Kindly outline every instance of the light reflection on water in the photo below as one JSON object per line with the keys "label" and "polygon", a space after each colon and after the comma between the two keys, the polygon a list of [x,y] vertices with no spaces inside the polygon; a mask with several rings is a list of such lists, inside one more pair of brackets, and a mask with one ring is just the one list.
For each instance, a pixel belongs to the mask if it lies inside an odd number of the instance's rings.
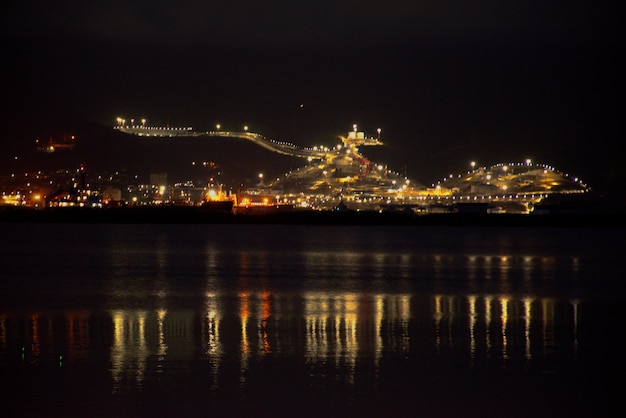
{"label": "light reflection on water", "polygon": [[[3,313],[0,319],[0,345],[5,353],[10,352],[16,335],[20,341],[29,341],[25,354],[30,364],[38,364],[41,357],[53,357],[52,343],[60,344],[67,366],[79,365],[92,348],[93,340],[102,338],[108,328],[112,329],[109,357],[113,392],[130,387],[141,391],[145,378],[154,379],[158,373],[180,372],[184,364],[199,355],[210,364],[212,387],[219,386],[220,363],[233,360],[233,353],[239,353],[239,379],[245,384],[249,361],[259,362],[267,355],[301,356],[307,365],[334,364],[350,382],[354,382],[357,361],[370,362],[377,373],[383,356],[416,355],[422,352],[446,356],[452,350],[456,358],[467,359],[468,368],[479,362],[497,362],[498,367],[507,368],[507,361],[531,363],[534,358],[548,358],[556,351],[577,355],[580,301],[548,298],[537,299],[504,295],[459,295],[381,294],[342,292],[305,292],[298,297],[265,291],[241,291],[235,301],[227,295],[207,293],[203,310],[113,310],[105,317],[110,323],[94,322],[88,313],[67,311],[61,316],[45,313],[34,313],[23,319],[11,313]],[[236,325],[239,330],[238,338],[224,338],[225,329]],[[237,306],[236,320],[223,321],[233,313],[227,310],[234,302]],[[28,328],[19,326],[25,318]],[[174,364],[176,370],[167,369]]]}
{"label": "light reflection on water", "polygon": [[[198,238],[196,230],[172,228],[135,229],[127,235],[96,230],[101,239],[82,244],[79,258],[68,261],[71,254],[47,249],[46,240],[17,242],[0,266],[8,279],[0,282],[0,371],[17,379],[16,390],[33,387],[65,397],[64,392],[83,386],[98,394],[96,404],[123,397],[145,395],[153,399],[177,394],[201,403],[257,402],[285,390],[295,401],[310,402],[336,397],[352,404],[369,405],[368,398],[410,402],[414,385],[460,396],[458,386],[469,380],[477,387],[485,386],[489,376],[498,378],[527,379],[533,376],[557,376],[563,386],[574,375],[589,381],[603,373],[609,358],[598,363],[596,355],[606,354],[595,328],[611,329],[613,317],[604,315],[603,307],[621,296],[614,283],[619,250],[572,243],[569,232],[560,241],[552,235],[540,239],[526,231],[505,232],[509,238],[493,239],[493,245],[466,235],[459,240],[473,245],[442,245],[451,236],[439,237],[446,231],[420,230],[419,236],[398,238],[398,231],[348,229],[322,241],[309,228],[297,229],[297,239],[284,231],[273,234],[243,227],[221,229],[209,237]],[[35,263],[24,255],[26,248],[38,255]],[[532,245],[549,241],[540,251]],[[34,369],[45,379],[31,378]]]}

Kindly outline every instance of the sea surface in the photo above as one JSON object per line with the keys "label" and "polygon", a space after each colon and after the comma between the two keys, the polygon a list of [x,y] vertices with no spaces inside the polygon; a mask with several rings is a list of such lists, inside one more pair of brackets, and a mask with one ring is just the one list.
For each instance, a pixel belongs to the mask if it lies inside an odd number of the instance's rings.
{"label": "sea surface", "polygon": [[609,417],[624,409],[619,384],[624,372],[625,228],[589,227],[500,227],[281,225],[2,223],[0,227],[0,379],[0,416],[7,417],[299,417],[363,416],[410,417]]}

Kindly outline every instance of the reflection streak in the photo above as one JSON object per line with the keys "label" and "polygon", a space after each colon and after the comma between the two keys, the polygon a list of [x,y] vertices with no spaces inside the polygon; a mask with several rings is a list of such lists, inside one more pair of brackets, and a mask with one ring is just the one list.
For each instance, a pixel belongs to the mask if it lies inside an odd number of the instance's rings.
{"label": "reflection streak", "polygon": [[476,296],[470,295],[469,297],[468,295],[469,312],[468,316],[469,322],[470,346],[470,357],[473,361],[476,356],[476,346],[475,331],[477,311],[476,306]]}
{"label": "reflection streak", "polygon": [[487,352],[487,358],[490,358],[491,354],[491,332],[490,330],[492,318],[492,296],[486,296],[485,299],[485,337]]}
{"label": "reflection streak", "polygon": [[527,297],[523,299],[524,309],[524,313],[523,317],[524,321],[524,330],[525,352],[525,356],[527,360],[532,360],[531,342],[530,329],[532,321],[531,310],[533,299]]}
{"label": "reflection streak", "polygon": [[506,360],[508,357],[508,343],[507,328],[509,317],[508,306],[509,308],[509,300],[507,297],[503,297],[500,299],[501,313],[501,323],[502,345],[502,358]]}
{"label": "reflection streak", "polygon": [[[497,356],[508,363],[516,358],[523,362],[526,372],[541,366],[558,350],[577,351],[582,301],[576,300],[561,301],[549,298],[515,297],[511,295],[444,295],[378,294],[347,292],[305,292],[301,294],[302,304],[292,303],[292,295],[263,291],[257,293],[239,292],[237,309],[241,326],[241,337],[230,345],[221,338],[221,319],[227,315],[221,301],[230,296],[207,292],[200,330],[194,331],[197,326],[193,315],[158,308],[153,314],[140,310],[117,310],[110,313],[113,332],[110,353],[111,380],[113,393],[122,393],[130,389],[141,390],[150,373],[167,373],[165,365],[172,364],[173,356],[185,365],[194,357],[193,343],[200,340],[211,366],[209,380],[212,390],[217,389],[222,371],[223,352],[239,348],[240,356],[239,380],[243,386],[247,380],[248,361],[254,356],[256,361],[261,361],[270,353],[303,355],[306,364],[312,367],[331,365],[338,378],[351,385],[355,384],[359,370],[368,370],[364,363],[370,362],[376,376],[380,376],[383,356],[419,354],[420,346],[411,347],[411,340],[430,341],[437,354],[447,356],[451,350],[442,350],[443,345],[469,357],[472,368],[480,363],[480,356],[488,358],[494,355],[493,347],[500,347]],[[72,360],[67,366],[79,367],[79,354],[91,352],[87,330],[101,330],[88,326],[89,313],[68,311],[57,325],[53,316],[34,313],[16,321],[9,314],[0,312],[0,346],[7,352],[15,342],[14,335],[24,332],[25,336],[16,340],[31,342],[23,362],[38,368],[46,358],[56,354],[55,347],[64,346]],[[434,324],[434,328],[411,327],[412,300],[421,305],[425,301],[431,301],[430,308],[423,312]],[[557,312],[566,312],[564,319],[570,338],[555,340],[554,331]],[[294,344],[286,344],[286,351],[269,343],[277,337],[279,328],[295,339]],[[258,344],[252,350],[247,330],[253,321],[260,329]],[[304,319],[305,331],[301,338],[294,326],[293,317]],[[496,305],[499,310],[499,332],[495,332],[494,313]],[[150,353],[154,353],[154,369],[147,368]],[[276,327],[267,326],[269,318],[275,318]],[[452,326],[454,322],[464,324],[460,327]],[[301,354],[296,347],[305,347]],[[98,335],[93,335],[96,341],[102,338]],[[202,338],[194,338],[196,331]],[[535,336],[533,329],[541,330]]]}
{"label": "reflection streak", "polygon": [[127,376],[132,376],[135,384],[138,388],[142,387],[145,368],[145,363],[148,352],[145,339],[145,328],[146,314],[142,311],[135,312],[121,311],[113,311],[112,316],[114,333],[110,356],[111,362],[111,371],[113,382],[113,393],[119,392],[122,388],[123,379]]}

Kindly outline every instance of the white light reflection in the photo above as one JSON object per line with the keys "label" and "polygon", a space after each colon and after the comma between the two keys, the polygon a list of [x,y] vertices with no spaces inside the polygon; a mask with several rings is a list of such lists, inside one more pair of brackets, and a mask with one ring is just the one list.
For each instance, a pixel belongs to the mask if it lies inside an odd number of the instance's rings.
{"label": "white light reflection", "polygon": [[167,353],[167,345],[165,341],[164,322],[167,312],[165,309],[159,309],[157,313],[158,332],[157,351],[157,356],[158,366],[157,364],[158,372],[162,370],[165,357]]}
{"label": "white light reflection", "polygon": [[206,313],[205,312],[206,323],[203,328],[204,334],[202,340],[204,344],[204,351],[208,359],[211,366],[210,370],[211,388],[217,390],[221,359],[220,323],[221,318],[217,295],[214,293],[207,292],[205,305]]}
{"label": "white light reflection", "polygon": [[206,343],[206,347],[205,351],[207,355],[219,354],[220,348],[219,325],[220,327],[220,316],[217,297],[215,293],[207,293],[206,298],[206,335],[205,339]]}

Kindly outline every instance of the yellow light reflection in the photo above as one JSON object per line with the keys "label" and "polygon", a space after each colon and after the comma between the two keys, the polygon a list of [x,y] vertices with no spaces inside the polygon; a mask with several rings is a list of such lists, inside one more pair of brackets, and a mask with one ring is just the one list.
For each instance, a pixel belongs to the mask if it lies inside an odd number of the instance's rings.
{"label": "yellow light reflection", "polygon": [[530,332],[532,321],[532,317],[531,310],[533,299],[528,297],[523,299],[524,309],[524,325],[525,347],[525,356],[527,360],[531,360],[532,357]]}
{"label": "yellow light reflection", "polygon": [[374,325],[375,329],[374,348],[374,355],[375,367],[376,373],[378,373],[380,360],[382,358],[383,350],[384,346],[382,336],[382,322],[384,315],[384,296],[380,295],[374,295]]}
{"label": "yellow light reflection", "polygon": [[146,364],[146,359],[149,351],[146,346],[146,329],[145,325],[146,319],[146,313],[142,311],[133,312],[121,311],[114,311],[112,314],[113,328],[114,331],[110,357],[111,365],[111,371],[113,383],[113,393],[121,391],[121,382],[127,377],[131,377],[137,386],[142,387]]}
{"label": "yellow light reflection", "polygon": [[508,357],[508,343],[507,328],[509,316],[508,308],[509,304],[509,297],[500,297],[501,317],[501,323],[502,345],[502,357],[506,360]]}
{"label": "yellow light reflection", "polygon": [[491,333],[490,329],[492,318],[492,296],[485,296],[485,324],[486,334],[485,336],[487,352],[487,357],[490,357],[491,349]]}
{"label": "yellow light reflection", "polygon": [[470,343],[470,358],[474,361],[476,354],[476,346],[475,331],[477,311],[476,307],[476,303],[477,299],[476,296],[470,295],[468,297],[469,311],[468,316],[469,321]]}
{"label": "yellow light reflection", "polygon": [[245,384],[246,380],[245,373],[248,368],[248,364],[250,355],[250,349],[247,331],[250,313],[249,306],[249,296],[248,292],[239,292],[239,313],[241,328],[241,345],[240,349],[241,353],[240,372],[239,380],[242,385]]}
{"label": "yellow light reflection", "polygon": [[246,292],[239,292],[240,308],[241,334],[241,352],[245,355],[249,354],[250,350],[248,338],[247,334],[247,330],[250,312],[249,309],[249,294]]}
{"label": "yellow light reflection", "polygon": [[[369,303],[367,299],[359,299],[359,295],[352,293],[335,294],[322,292],[304,293],[304,312],[307,333],[306,338],[307,345],[306,349],[307,363],[326,362],[329,356],[334,357],[337,368],[348,370],[347,379],[353,385],[359,344],[359,337],[358,328],[360,305]],[[366,323],[371,319],[368,314],[361,319]]]}
{"label": "yellow light reflection", "polygon": [[434,295],[434,311],[433,316],[435,323],[435,347],[438,353],[441,346],[441,337],[440,333],[441,319],[443,318],[442,307],[442,295]]}

